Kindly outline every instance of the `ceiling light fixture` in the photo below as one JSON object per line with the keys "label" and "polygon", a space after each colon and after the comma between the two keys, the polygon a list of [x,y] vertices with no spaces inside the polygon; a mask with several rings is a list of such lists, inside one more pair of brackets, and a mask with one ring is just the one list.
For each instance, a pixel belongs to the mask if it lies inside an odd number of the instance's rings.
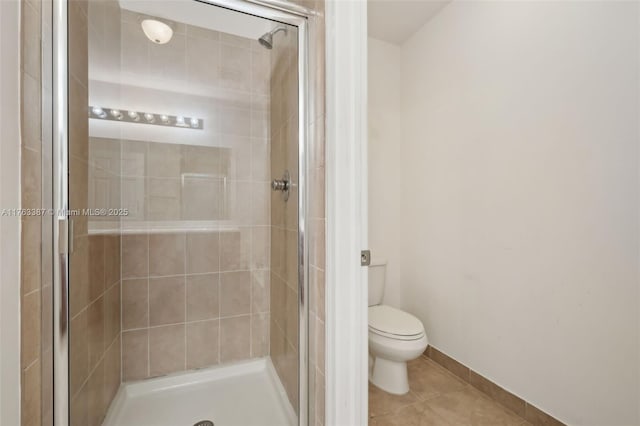
{"label": "ceiling light fixture", "polygon": [[146,35],[148,39],[157,44],[164,44],[168,43],[171,39],[173,35],[173,30],[170,25],[157,19],[148,18],[141,21],[141,26],[145,35]]}

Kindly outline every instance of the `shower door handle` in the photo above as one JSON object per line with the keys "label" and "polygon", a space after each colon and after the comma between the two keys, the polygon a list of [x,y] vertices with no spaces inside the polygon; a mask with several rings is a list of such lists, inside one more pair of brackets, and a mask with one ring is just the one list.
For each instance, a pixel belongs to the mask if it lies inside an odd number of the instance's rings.
{"label": "shower door handle", "polygon": [[274,179],[271,184],[272,190],[275,191],[279,191],[283,192],[283,197],[285,202],[288,201],[290,188],[291,184],[289,171],[286,169],[281,179]]}

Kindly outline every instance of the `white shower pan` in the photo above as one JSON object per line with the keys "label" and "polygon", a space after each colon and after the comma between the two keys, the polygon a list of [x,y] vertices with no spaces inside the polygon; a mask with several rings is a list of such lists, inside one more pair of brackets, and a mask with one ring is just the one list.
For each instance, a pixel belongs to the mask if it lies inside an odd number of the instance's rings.
{"label": "white shower pan", "polygon": [[297,423],[296,416],[269,358],[216,367],[136,382],[122,384],[102,426],[191,426],[203,420],[209,420],[217,426],[293,426]]}

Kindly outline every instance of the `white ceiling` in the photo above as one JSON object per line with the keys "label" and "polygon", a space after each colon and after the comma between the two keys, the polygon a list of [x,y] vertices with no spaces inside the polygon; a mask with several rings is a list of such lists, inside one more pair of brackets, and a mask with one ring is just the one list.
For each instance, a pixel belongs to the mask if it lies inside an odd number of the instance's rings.
{"label": "white ceiling", "polygon": [[119,0],[121,8],[140,13],[213,30],[248,38],[257,39],[263,34],[273,28],[274,23],[268,20],[228,9],[192,0]]}
{"label": "white ceiling", "polygon": [[368,35],[374,38],[397,44],[401,44],[405,41],[452,0],[368,0]]}

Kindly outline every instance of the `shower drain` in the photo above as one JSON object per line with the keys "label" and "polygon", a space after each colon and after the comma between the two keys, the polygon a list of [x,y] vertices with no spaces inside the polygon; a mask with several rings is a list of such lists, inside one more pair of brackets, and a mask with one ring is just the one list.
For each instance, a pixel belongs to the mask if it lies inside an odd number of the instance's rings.
{"label": "shower drain", "polygon": [[214,426],[214,424],[212,421],[208,420],[201,420],[194,424],[193,426]]}

